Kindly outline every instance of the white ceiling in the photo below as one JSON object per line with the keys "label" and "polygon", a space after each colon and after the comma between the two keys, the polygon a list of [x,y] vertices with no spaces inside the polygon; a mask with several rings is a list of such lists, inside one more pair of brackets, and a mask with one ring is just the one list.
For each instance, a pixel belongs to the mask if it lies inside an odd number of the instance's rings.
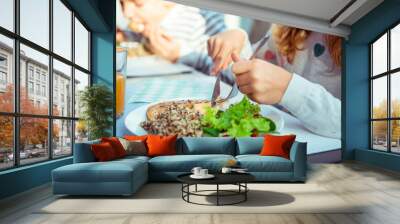
{"label": "white ceiling", "polygon": [[[382,2],[384,0],[171,0],[173,1],[184,4],[231,14],[244,16],[275,23],[326,33],[347,37],[351,33],[350,26]],[[333,20],[338,13],[350,3],[353,4],[346,9],[336,21]]]}
{"label": "white ceiling", "polygon": [[253,0],[249,1],[233,0],[226,0],[230,2],[240,3],[244,3],[254,6],[266,8],[298,15],[327,20],[328,21],[348,3],[352,0]]}

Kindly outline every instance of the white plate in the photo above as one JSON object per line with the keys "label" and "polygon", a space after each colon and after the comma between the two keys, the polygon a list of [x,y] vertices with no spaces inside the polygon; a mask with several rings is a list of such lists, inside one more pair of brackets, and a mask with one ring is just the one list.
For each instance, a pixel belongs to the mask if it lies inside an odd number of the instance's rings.
{"label": "white plate", "polygon": [[190,178],[195,179],[210,179],[216,177],[214,175],[210,174],[202,176],[198,175],[196,175],[192,174],[191,176],[190,174]]}
{"label": "white plate", "polygon": [[[126,116],[125,121],[125,125],[127,129],[131,132],[136,135],[144,135],[148,134],[146,130],[141,127],[140,124],[147,119],[146,116],[147,108],[156,104],[160,103],[162,102],[154,102],[156,103],[152,103],[139,107],[132,111]],[[275,122],[276,126],[276,131],[281,132],[284,126],[284,122],[283,118],[276,108],[275,108],[271,106],[265,105],[261,107],[261,114]],[[169,100],[167,101],[184,100],[182,99],[176,99],[174,100]],[[183,99],[186,100],[196,100],[194,99]],[[161,101],[164,102],[168,102],[166,101]]]}

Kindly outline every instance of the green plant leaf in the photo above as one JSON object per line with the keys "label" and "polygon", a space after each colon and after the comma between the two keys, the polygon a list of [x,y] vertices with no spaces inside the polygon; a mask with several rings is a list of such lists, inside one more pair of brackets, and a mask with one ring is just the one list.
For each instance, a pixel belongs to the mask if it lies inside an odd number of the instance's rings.
{"label": "green plant leaf", "polygon": [[100,84],[96,84],[89,87],[87,87],[79,93],[80,99],[80,105],[79,105],[82,109],[81,119],[84,120],[88,128],[89,135],[89,139],[96,139],[101,137],[110,136],[110,128],[112,127],[113,111],[113,94],[107,86]]}

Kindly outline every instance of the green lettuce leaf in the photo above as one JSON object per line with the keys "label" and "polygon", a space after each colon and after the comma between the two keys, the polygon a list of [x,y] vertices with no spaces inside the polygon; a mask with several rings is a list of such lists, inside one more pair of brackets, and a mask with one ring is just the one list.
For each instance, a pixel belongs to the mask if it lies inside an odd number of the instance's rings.
{"label": "green lettuce leaf", "polygon": [[239,137],[250,136],[255,133],[266,133],[270,132],[275,131],[276,127],[275,123],[271,120],[267,118],[260,115],[260,108],[258,104],[254,104],[245,96],[240,102],[236,104],[232,104],[229,108],[224,111],[220,111],[217,109],[210,107],[206,108],[205,113],[202,118],[201,122],[203,127],[203,132],[207,135],[212,136],[216,136],[221,133],[226,132],[230,136],[235,137]]}

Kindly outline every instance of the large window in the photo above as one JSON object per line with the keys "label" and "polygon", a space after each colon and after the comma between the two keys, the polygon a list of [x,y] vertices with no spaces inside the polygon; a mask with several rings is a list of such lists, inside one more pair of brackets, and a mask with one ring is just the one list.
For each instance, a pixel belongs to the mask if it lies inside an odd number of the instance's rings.
{"label": "large window", "polygon": [[90,33],[87,27],[63,0],[0,0],[0,7],[0,165],[1,170],[72,155],[74,142],[87,139],[85,125],[79,123],[79,92],[90,84]]}
{"label": "large window", "polygon": [[396,153],[400,153],[400,24],[397,25],[390,29],[382,35],[370,45],[371,61],[371,78],[370,76],[371,94],[371,149]]}

